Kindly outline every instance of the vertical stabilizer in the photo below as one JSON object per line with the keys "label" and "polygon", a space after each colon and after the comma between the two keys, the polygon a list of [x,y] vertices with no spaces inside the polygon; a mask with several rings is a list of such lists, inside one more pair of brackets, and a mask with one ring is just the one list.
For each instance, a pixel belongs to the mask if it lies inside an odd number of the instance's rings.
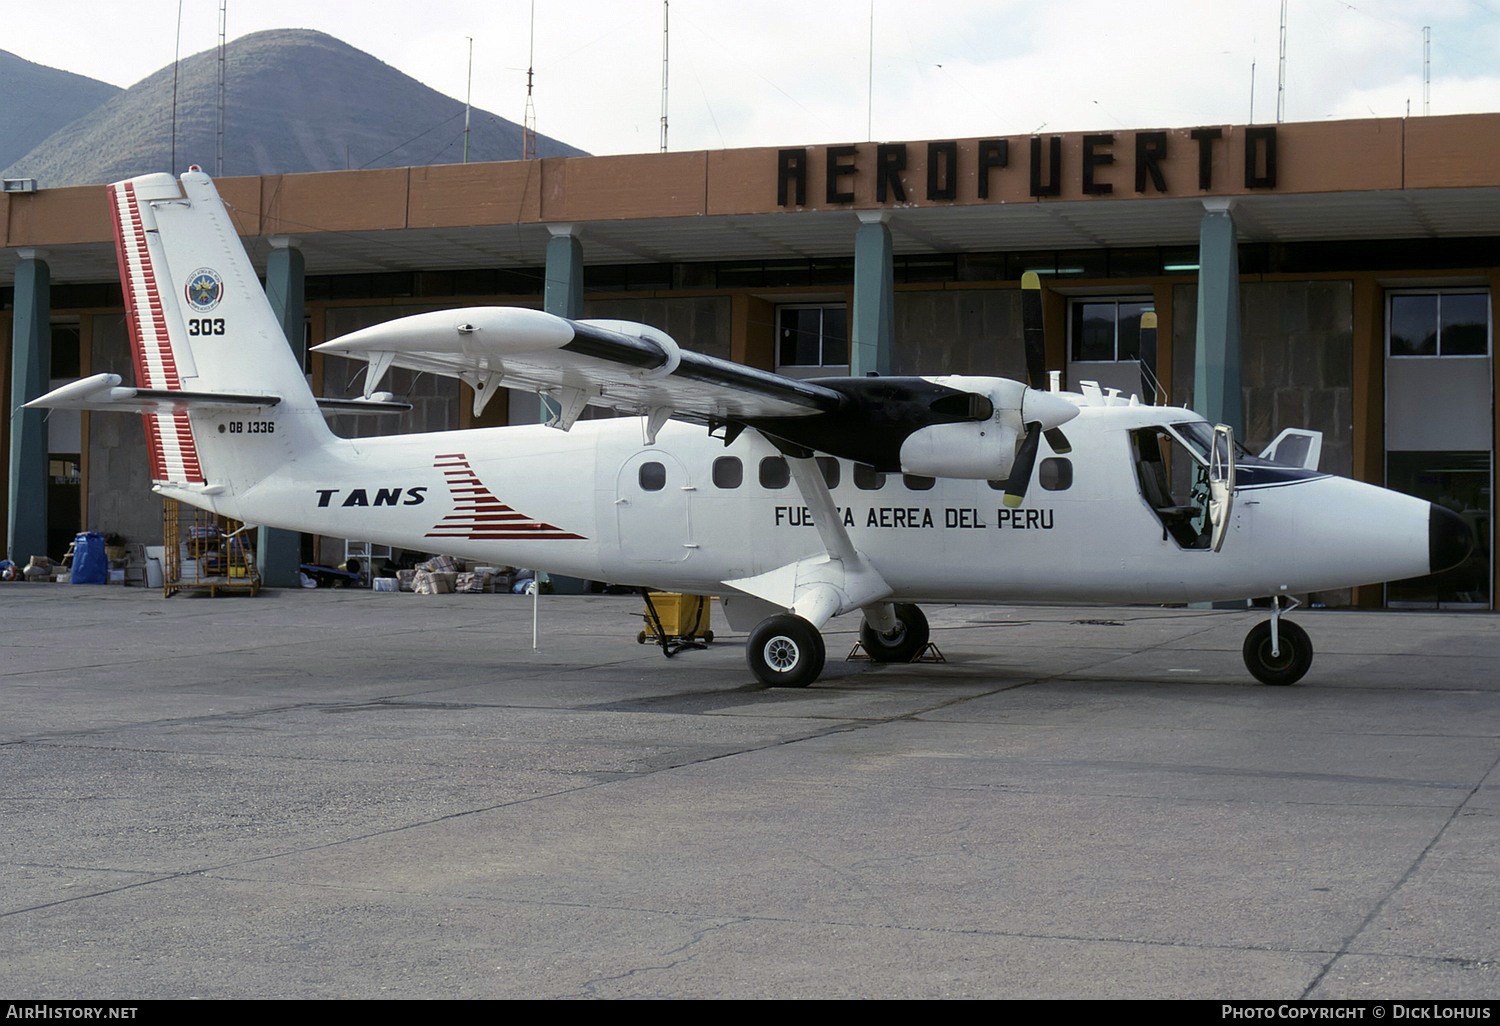
{"label": "vertical stabilizer", "polygon": [[215,491],[241,492],[304,449],[323,445],[332,438],[211,178],[196,169],[177,179],[165,174],[143,176],[108,186],[138,387],[151,390],[266,395],[268,406],[233,412],[192,407],[143,415],[154,481],[160,485],[214,487]]}

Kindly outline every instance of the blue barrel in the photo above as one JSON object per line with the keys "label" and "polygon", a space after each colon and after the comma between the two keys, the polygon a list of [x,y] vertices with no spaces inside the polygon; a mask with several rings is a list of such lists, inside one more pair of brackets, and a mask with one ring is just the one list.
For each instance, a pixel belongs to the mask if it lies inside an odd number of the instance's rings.
{"label": "blue barrel", "polygon": [[74,552],[70,581],[74,584],[107,584],[109,579],[109,562],[106,551],[104,535],[99,532],[86,532],[75,535]]}

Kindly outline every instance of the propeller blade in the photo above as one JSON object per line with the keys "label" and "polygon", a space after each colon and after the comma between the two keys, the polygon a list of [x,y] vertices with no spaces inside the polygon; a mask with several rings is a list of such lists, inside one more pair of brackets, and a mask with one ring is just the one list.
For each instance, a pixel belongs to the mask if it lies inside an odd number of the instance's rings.
{"label": "propeller blade", "polygon": [[1005,506],[1012,508],[1018,507],[1024,500],[1032,475],[1042,430],[1040,423],[1033,422],[1027,426],[1027,433],[1014,461],[1003,500]]}
{"label": "propeller blade", "polygon": [[1141,371],[1142,398],[1154,405],[1158,394],[1157,361],[1157,341],[1158,319],[1155,311],[1148,311],[1142,315],[1140,325],[1140,351],[1139,360]]}
{"label": "propeller blade", "polygon": [[1060,428],[1051,428],[1044,431],[1047,442],[1054,452],[1060,455],[1071,453],[1071,444]]}
{"label": "propeller blade", "polygon": [[1022,304],[1023,336],[1028,379],[1028,383],[1033,389],[1046,390],[1047,386],[1045,337],[1040,279],[1036,272],[1028,271],[1022,275]]}

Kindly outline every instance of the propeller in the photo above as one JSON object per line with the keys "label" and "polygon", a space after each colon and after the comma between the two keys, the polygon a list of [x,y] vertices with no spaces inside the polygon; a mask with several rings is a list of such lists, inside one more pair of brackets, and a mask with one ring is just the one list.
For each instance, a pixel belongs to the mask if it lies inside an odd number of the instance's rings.
{"label": "propeller", "polygon": [[1077,414],[1071,403],[1047,392],[1046,352],[1043,307],[1040,279],[1036,272],[1028,271],[1022,276],[1022,306],[1023,336],[1029,388],[1023,397],[1021,414],[1026,433],[1017,451],[1004,498],[1005,506],[1015,508],[1023,502],[1034,469],[1040,438],[1045,435],[1050,447],[1059,454],[1071,453],[1071,444],[1057,425]]}
{"label": "propeller", "polygon": [[1026,271],[1022,278],[1022,307],[1023,335],[1028,381],[1030,388],[1046,391],[1047,387],[1046,360],[1043,305],[1039,275],[1033,271]]}
{"label": "propeller", "polygon": [[1017,450],[1003,502],[1011,508],[1019,506],[1024,499],[1032,475],[1041,437],[1045,434],[1054,451],[1060,453],[1072,451],[1058,426],[1078,415],[1078,409],[1073,403],[1057,394],[1028,388],[1022,394],[1019,414],[1026,431]]}
{"label": "propeller", "polygon": [[1033,472],[1041,431],[1041,425],[1035,421],[1027,425],[1027,432],[1017,453],[1011,470],[1003,500],[1004,505],[1009,508],[1019,507],[1024,499]]}

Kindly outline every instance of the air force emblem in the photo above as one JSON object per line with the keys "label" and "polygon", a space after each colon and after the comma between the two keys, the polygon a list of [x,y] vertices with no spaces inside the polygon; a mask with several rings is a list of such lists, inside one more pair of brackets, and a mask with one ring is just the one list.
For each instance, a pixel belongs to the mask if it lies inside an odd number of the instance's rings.
{"label": "air force emblem", "polygon": [[193,311],[201,313],[213,310],[221,301],[224,288],[221,276],[211,268],[202,267],[191,273],[185,288],[185,297]]}

